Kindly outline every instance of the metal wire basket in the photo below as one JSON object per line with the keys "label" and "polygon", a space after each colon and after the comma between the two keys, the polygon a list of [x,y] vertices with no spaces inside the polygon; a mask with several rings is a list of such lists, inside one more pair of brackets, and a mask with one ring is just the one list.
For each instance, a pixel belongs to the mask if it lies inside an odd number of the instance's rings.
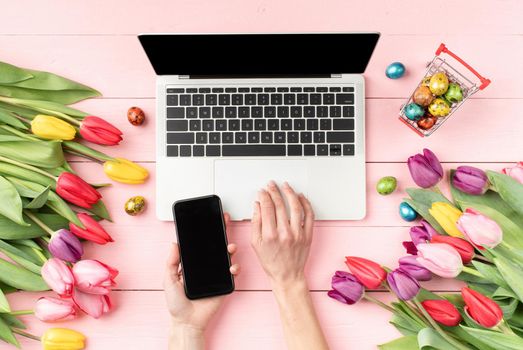
{"label": "metal wire basket", "polygon": [[[406,117],[405,112],[405,108],[408,104],[413,102],[413,97],[414,93],[418,87],[413,91],[406,103],[401,106],[399,119],[419,135],[423,137],[429,136],[443,125],[448,118],[471,96],[480,90],[484,89],[489,85],[491,81],[485,78],[459,57],[451,51],[442,43],[438,48],[432,61],[428,64],[426,73],[418,86],[422,84],[422,82],[436,73],[441,72],[445,73],[450,83],[458,84],[461,88],[463,96],[462,100],[451,105],[449,114],[444,117],[439,117],[434,125],[430,129],[426,130],[419,127],[417,122]],[[466,68],[477,77],[479,81],[474,82],[449,63],[446,58],[439,57],[443,53],[447,54]]]}

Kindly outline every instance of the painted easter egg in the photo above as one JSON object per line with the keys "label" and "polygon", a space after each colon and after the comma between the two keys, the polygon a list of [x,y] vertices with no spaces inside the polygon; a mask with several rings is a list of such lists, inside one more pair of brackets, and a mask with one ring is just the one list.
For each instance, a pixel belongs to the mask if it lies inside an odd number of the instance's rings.
{"label": "painted easter egg", "polygon": [[420,85],[423,86],[427,86],[428,88],[430,84],[430,80],[432,76],[426,76],[422,81]]}
{"label": "painted easter egg", "polygon": [[398,79],[402,77],[405,73],[406,69],[404,65],[402,63],[398,62],[394,62],[387,66],[385,73],[388,78],[393,79]]}
{"label": "painted easter egg", "polygon": [[420,129],[427,130],[433,127],[435,124],[437,120],[437,117],[436,117],[429,114],[426,115],[417,121],[417,124]]}
{"label": "painted easter egg", "polygon": [[450,108],[448,104],[442,99],[441,98],[437,98],[429,105],[428,110],[431,115],[438,117],[443,117],[447,116],[450,112]]}
{"label": "painted easter egg", "polygon": [[422,85],[415,90],[415,91],[413,95],[413,101],[417,104],[423,107],[427,107],[433,101],[434,97],[432,93],[429,88],[429,87]]}
{"label": "painted easter egg", "polygon": [[417,214],[415,210],[407,203],[406,202],[402,202],[399,207],[399,213],[402,218],[406,221],[410,222],[415,220],[417,218]]}
{"label": "painted easter egg", "polygon": [[404,112],[405,116],[409,119],[415,121],[419,119],[423,116],[425,112],[423,108],[419,105],[415,103],[410,103],[405,107]]}
{"label": "painted easter egg", "polygon": [[449,84],[449,82],[447,76],[442,72],[438,72],[433,75],[430,79],[429,86],[430,90],[434,95],[438,96],[442,95],[447,91]]}
{"label": "painted easter egg", "polygon": [[386,195],[390,194],[395,191],[395,190],[397,186],[397,180],[395,177],[391,176],[385,176],[380,179],[377,184],[376,187],[377,192],[382,195]]}
{"label": "painted easter egg", "polygon": [[461,88],[458,84],[454,83],[450,83],[448,89],[444,95],[445,99],[451,103],[457,103],[463,100],[463,93]]}
{"label": "painted easter egg", "polygon": [[125,211],[128,215],[135,216],[139,214],[144,211],[146,204],[145,198],[141,196],[135,196],[133,197],[132,197],[128,200],[127,201],[124,206]]}

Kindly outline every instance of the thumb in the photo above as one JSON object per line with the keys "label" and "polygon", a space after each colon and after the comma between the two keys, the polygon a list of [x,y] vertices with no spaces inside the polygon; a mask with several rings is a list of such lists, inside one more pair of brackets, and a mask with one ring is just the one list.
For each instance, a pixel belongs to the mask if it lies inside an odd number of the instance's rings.
{"label": "thumb", "polygon": [[170,251],[168,256],[166,270],[166,279],[168,279],[172,281],[179,281],[180,277],[179,276],[180,256],[179,251],[179,247],[177,243],[172,243]]}

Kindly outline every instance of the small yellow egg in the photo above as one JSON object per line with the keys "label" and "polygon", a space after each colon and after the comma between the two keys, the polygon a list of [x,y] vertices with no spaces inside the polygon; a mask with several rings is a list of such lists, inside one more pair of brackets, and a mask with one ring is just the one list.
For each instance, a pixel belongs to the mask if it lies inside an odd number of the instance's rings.
{"label": "small yellow egg", "polygon": [[139,214],[145,210],[146,204],[145,198],[141,196],[134,196],[127,200],[124,206],[125,212],[129,215],[134,216]]}

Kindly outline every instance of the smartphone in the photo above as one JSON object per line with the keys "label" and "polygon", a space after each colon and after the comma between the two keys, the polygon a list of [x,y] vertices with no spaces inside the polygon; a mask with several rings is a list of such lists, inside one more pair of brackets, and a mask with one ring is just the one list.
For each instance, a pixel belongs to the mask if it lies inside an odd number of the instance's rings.
{"label": "smartphone", "polygon": [[190,299],[196,299],[220,295],[228,294],[234,291],[234,281],[229,269],[231,265],[230,258],[227,248],[227,239],[220,197],[214,195],[182,200],[173,203],[173,212],[180,253],[186,296]]}

